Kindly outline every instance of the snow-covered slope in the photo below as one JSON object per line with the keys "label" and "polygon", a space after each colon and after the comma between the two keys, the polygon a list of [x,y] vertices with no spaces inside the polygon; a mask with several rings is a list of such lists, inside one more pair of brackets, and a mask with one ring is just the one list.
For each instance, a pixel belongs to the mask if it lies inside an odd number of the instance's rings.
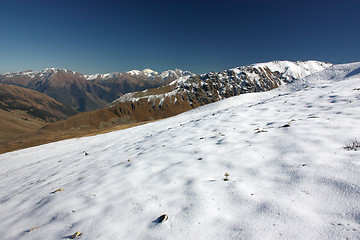
{"label": "snow-covered slope", "polygon": [[307,61],[299,61],[295,62],[287,61],[275,61],[264,63],[253,64],[252,66],[256,68],[268,68],[273,72],[279,71],[278,72],[282,73],[282,78],[287,82],[291,81],[295,79],[299,79],[311,74],[321,71],[333,65],[333,64],[329,63],[311,60]]}
{"label": "snow-covered slope", "polygon": [[360,67],[359,69],[360,62],[353,62],[355,63],[342,64],[334,65],[333,67],[325,69],[322,71],[317,72],[311,75],[304,78],[305,82],[311,82],[314,84],[319,84],[319,80],[321,83],[326,82],[342,81],[344,79],[354,78],[358,78],[360,73]]}
{"label": "snow-covered slope", "polygon": [[[292,83],[264,93],[252,93],[226,99],[171,118],[129,129],[97,136],[68,140],[0,155],[0,235],[2,239],[65,239],[78,231],[82,232],[81,239],[360,239],[360,151],[350,151],[343,149],[346,143],[360,137],[360,63],[344,65],[336,65],[306,78],[305,87]],[[168,220],[158,224],[156,219],[163,214],[168,214]],[[229,173],[229,181],[223,181],[225,172]]]}

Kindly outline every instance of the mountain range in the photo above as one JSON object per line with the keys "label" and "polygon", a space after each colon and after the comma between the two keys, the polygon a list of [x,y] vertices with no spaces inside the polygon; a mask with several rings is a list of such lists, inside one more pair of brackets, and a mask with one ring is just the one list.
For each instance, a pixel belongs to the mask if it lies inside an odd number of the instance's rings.
{"label": "mountain range", "polygon": [[113,101],[110,106],[93,112],[79,114],[57,123],[45,126],[44,129],[57,131],[61,130],[85,128],[88,127],[97,128],[101,128],[119,124],[137,122],[160,119],[171,116],[226,98],[246,93],[267,91],[276,88],[285,83],[288,83],[331,66],[333,64],[316,61],[300,61],[296,62],[284,61],[275,61],[273,62],[263,63],[229,69],[217,73],[213,72],[200,75],[194,74],[190,74],[180,77],[165,85],[156,88],[148,89],[141,91],[128,93]]}
{"label": "mountain range", "polygon": [[178,69],[165,71],[161,73],[156,72],[149,69],[144,69],[143,71],[133,70],[128,72],[88,75],[81,74],[77,72],[64,69],[48,68],[41,71],[33,71],[29,70],[25,71],[0,75],[0,83],[9,84],[27,88],[43,93],[51,97],[65,105],[72,108],[78,112],[84,112],[96,110],[106,106],[114,100],[126,93],[136,91],[140,91],[146,89],[164,85],[182,76],[189,75],[192,73]]}
{"label": "mountain range", "polygon": [[[211,103],[234,96],[247,93],[267,91],[299,79],[332,66],[332,64],[318,61],[300,61],[296,62],[284,61],[273,61],[228,69],[220,72],[211,72],[200,75],[178,69],[165,71],[161,73],[148,69],[142,71],[134,70],[122,73],[115,73],[86,75],[64,69],[49,68],[39,72],[27,71],[0,75],[0,81],[4,86],[15,85],[21,89],[48,95],[49,99],[45,102],[35,100],[30,101],[44,104],[40,107],[32,103],[23,109],[41,109],[41,114],[36,110],[32,110],[34,122],[39,122],[37,129],[33,128],[35,136],[28,134],[26,138],[20,135],[16,136],[8,145],[2,144],[8,150],[18,149],[26,142],[26,146],[31,146],[37,138],[36,144],[86,135],[90,132],[102,132],[117,126],[127,124],[133,124],[165,118]],[[15,105],[5,104],[3,110],[12,112],[12,118],[17,118],[21,124],[29,124],[23,119],[29,119],[29,113],[25,116],[11,108]],[[63,115],[55,117],[52,108],[61,109]],[[17,90],[18,96],[12,97],[21,99],[24,94]],[[10,103],[9,97],[5,98],[3,94],[1,101]],[[57,103],[57,107],[50,107],[46,102]]]}

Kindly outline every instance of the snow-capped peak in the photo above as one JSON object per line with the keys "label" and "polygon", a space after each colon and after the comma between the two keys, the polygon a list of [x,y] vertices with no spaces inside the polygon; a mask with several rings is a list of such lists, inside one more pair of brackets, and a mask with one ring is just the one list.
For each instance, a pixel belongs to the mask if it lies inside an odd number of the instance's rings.
{"label": "snow-capped peak", "polygon": [[25,77],[35,78],[37,75],[41,75],[42,76],[52,74],[56,74],[60,72],[67,73],[76,74],[76,72],[65,69],[53,68],[45,68],[44,70],[38,71],[29,70],[16,72],[9,72],[4,74],[4,76],[8,78],[24,76]]}
{"label": "snow-capped peak", "polygon": [[177,79],[181,78],[181,77],[194,75],[194,74],[188,71],[184,71],[180,69],[176,68],[175,70],[170,70],[164,71],[159,75],[162,79],[167,80],[168,78]]}
{"label": "snow-capped peak", "polygon": [[133,70],[125,72],[131,75],[140,75],[141,73],[141,71],[137,70]]}
{"label": "snow-capped peak", "polygon": [[67,69],[51,68],[45,68],[45,69],[40,72],[43,73],[55,73],[55,74],[60,72],[67,73],[76,74],[76,72],[75,71],[71,71]]}
{"label": "snow-capped peak", "polygon": [[21,76],[26,76],[32,78],[36,77],[35,76],[38,72],[31,70],[24,70],[26,71],[12,72],[8,72],[3,75],[9,78]]}
{"label": "snow-capped peak", "polygon": [[46,68],[41,72],[57,72],[61,70],[62,69],[54,68]]}
{"label": "snow-capped peak", "polygon": [[149,77],[153,76],[157,76],[158,74],[159,73],[155,71],[148,68],[141,71],[139,70],[132,70],[125,73],[127,73],[134,76],[138,76],[143,75]]}
{"label": "snow-capped peak", "polygon": [[147,68],[148,69],[144,69],[142,72],[142,74],[143,74],[150,77],[150,76],[154,76],[158,75],[158,72],[152,70]]}
{"label": "snow-capped peak", "polygon": [[84,75],[84,77],[88,80],[94,80],[98,79],[103,80],[107,80],[113,77],[119,73],[114,72],[113,73],[109,73],[101,74],[98,73],[90,75]]}
{"label": "snow-capped peak", "polygon": [[116,72],[103,74],[95,73],[97,74],[88,75],[84,75],[84,77],[88,80],[106,80],[116,76],[117,75],[121,75],[123,76],[127,74],[135,77],[146,78],[146,80],[151,80],[157,77],[161,78],[165,81],[169,78],[175,79],[186,75],[190,75],[194,74],[188,71],[181,71],[183,70],[177,68],[174,70],[170,70],[164,71],[160,73],[151,69],[147,68],[142,70],[131,70],[126,72],[120,73]]}

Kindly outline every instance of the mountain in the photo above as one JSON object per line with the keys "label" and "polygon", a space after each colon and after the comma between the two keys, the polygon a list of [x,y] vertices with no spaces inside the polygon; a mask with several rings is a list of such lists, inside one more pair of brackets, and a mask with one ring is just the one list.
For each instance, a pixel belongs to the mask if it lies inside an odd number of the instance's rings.
{"label": "mountain", "polygon": [[0,84],[0,109],[9,112],[16,111],[20,110],[25,112],[29,115],[40,119],[46,122],[54,122],[60,120],[65,119],[73,115],[77,112],[70,108],[65,106],[59,102],[52,98],[46,95],[36,91],[12,85]]}
{"label": "mountain", "polygon": [[122,95],[126,93],[137,91],[141,91],[149,88],[153,88],[165,85],[174,80],[180,77],[194,75],[188,71],[183,71],[179,69],[169,70],[159,73],[150,69],[144,69],[143,71],[135,70],[130,71],[123,73],[115,73],[88,75],[84,76],[87,80],[91,80],[100,85],[109,89],[116,95]]}
{"label": "mountain", "polygon": [[[113,104],[130,101],[135,102],[145,98],[155,104],[157,99],[160,103],[166,99],[172,99],[174,102],[184,100],[194,107],[223,99],[245,93],[267,91],[277,87],[282,84],[291,82],[318,71],[320,71],[332,65],[333,64],[316,61],[300,61],[296,62],[284,61],[274,61],[272,62],[255,64],[248,66],[244,66],[222,71],[218,73],[211,72],[206,74],[188,76],[180,78],[170,84],[170,87],[166,86],[159,90],[163,93],[159,93],[146,90],[142,92],[126,94],[113,102]],[[181,96],[182,99],[174,98],[175,95]]]}
{"label": "mountain", "polygon": [[15,137],[22,137],[17,139],[16,143],[21,142],[24,134],[33,133],[48,123],[65,119],[77,113],[71,108],[65,106],[59,102],[44,94],[36,91],[12,85],[0,84],[0,122],[1,120],[0,130],[1,134],[0,139],[0,151],[2,151],[2,147],[6,147],[9,140]]}
{"label": "mountain", "polygon": [[143,91],[128,93],[115,100],[110,107],[105,108],[89,113],[77,115],[64,121],[46,126],[44,129],[51,130],[77,129],[91,126],[97,128],[123,123],[145,121],[166,118],[187,111],[200,106],[218,101],[222,99],[246,93],[267,91],[276,88],[285,83],[288,83],[331,66],[333,64],[316,61],[297,62],[283,61],[273,61],[275,62],[262,63],[234,68],[216,73],[212,72],[201,75],[190,74],[182,76],[164,86],[152,89],[147,89]]}
{"label": "mountain", "polygon": [[79,112],[93,111],[106,106],[112,101],[126,93],[134,91],[138,91],[153,87],[157,87],[177,78],[191,73],[177,69],[166,71],[160,74],[149,69],[141,71],[135,70],[124,73],[111,73],[105,74],[85,75],[64,69],[49,68],[39,72],[29,70],[21,72],[11,73],[0,75],[0,82],[19,86],[35,90],[41,92],[74,109]]}
{"label": "mountain", "polygon": [[105,88],[91,81],[87,81],[85,77],[81,74],[63,69],[50,68],[39,72],[28,71],[15,73],[10,73],[0,76],[0,82],[24,87],[41,92],[74,109],[81,112],[94,110],[106,106],[108,101],[115,97],[110,94]]}
{"label": "mountain", "polygon": [[[359,215],[360,177],[359,151],[345,149],[346,145],[357,142],[360,135],[360,63],[331,66],[323,70],[266,92],[243,94],[206,105],[174,117],[133,128],[96,136],[67,140],[0,155],[0,220],[0,235],[3,240],[21,239],[65,239],[79,231],[84,239],[264,239],[272,240],[283,239],[360,239]],[[169,219],[160,223],[159,217],[166,213]],[[225,172],[229,175],[225,181]]]}

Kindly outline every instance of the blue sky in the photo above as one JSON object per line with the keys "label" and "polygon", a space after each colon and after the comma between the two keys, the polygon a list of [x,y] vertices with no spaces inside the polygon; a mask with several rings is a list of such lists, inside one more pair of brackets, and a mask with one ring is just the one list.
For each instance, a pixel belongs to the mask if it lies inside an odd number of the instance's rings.
{"label": "blue sky", "polygon": [[66,68],[86,74],[127,71],[133,69],[150,68],[159,71],[176,68],[199,73],[218,71],[232,67],[274,60],[307,60],[311,59],[337,63],[360,61],[360,1],[356,0],[285,0],[243,0],[233,1],[229,0],[215,1],[210,0],[188,1],[175,0],[119,1],[63,0],[59,1],[19,0],[0,0],[0,73],[30,69],[39,70],[48,67]]}

